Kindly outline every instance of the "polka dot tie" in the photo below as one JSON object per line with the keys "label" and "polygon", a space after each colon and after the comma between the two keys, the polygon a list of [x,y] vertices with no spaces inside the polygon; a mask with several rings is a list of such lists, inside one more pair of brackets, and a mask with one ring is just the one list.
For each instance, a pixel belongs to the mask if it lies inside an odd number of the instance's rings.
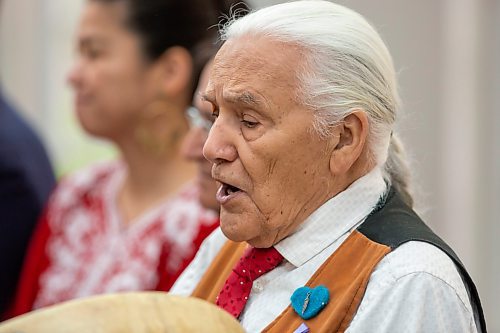
{"label": "polka dot tie", "polygon": [[217,298],[216,304],[230,313],[236,318],[240,316],[247,302],[252,286],[254,280],[278,266],[282,262],[283,257],[274,247],[261,249],[259,248],[248,248],[242,257],[235,266],[225,283]]}

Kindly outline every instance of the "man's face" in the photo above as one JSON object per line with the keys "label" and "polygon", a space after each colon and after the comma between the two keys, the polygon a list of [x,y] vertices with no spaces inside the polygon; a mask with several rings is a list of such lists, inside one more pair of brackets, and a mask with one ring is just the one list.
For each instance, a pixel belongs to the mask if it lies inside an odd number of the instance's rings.
{"label": "man's face", "polygon": [[216,119],[204,147],[204,154],[213,163],[212,176],[222,184],[217,193],[217,198],[221,205],[221,227],[226,236],[235,241],[246,241],[255,247],[269,247],[292,233],[300,223],[328,199],[327,185],[331,180],[329,157],[332,150],[327,141],[321,140],[312,128],[314,114],[305,107],[297,103],[294,97],[298,93],[295,68],[300,65],[301,57],[300,48],[274,41],[268,38],[244,37],[227,41],[216,56],[204,98],[212,103]]}

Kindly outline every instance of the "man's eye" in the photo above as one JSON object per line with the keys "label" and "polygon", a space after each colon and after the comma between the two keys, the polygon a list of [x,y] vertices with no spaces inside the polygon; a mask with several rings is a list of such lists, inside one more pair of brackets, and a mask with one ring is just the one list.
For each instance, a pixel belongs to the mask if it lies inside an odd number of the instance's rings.
{"label": "man's eye", "polygon": [[246,115],[244,115],[241,121],[241,122],[245,127],[250,128],[254,128],[260,123],[254,119],[253,118],[253,117]]}
{"label": "man's eye", "polygon": [[258,124],[258,122],[255,122],[243,120],[241,121],[245,127],[249,128],[253,128],[257,126]]}

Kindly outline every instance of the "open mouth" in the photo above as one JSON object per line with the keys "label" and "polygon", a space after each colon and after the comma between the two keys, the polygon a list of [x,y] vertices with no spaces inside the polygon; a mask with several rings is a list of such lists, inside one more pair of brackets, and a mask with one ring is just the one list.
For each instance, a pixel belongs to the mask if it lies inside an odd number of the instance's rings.
{"label": "open mouth", "polygon": [[242,191],[241,189],[232,185],[225,183],[220,182],[222,183],[217,193],[216,197],[220,204],[224,204],[225,203]]}
{"label": "open mouth", "polygon": [[222,185],[223,189],[225,195],[230,195],[236,192],[238,192],[242,190],[234,186],[227,184],[223,183]]}

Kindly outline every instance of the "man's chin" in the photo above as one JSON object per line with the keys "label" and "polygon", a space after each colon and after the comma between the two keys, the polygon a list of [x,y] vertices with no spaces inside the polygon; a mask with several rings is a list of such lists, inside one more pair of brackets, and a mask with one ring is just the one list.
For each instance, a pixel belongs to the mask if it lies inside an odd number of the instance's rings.
{"label": "man's chin", "polygon": [[249,226],[244,221],[244,217],[240,214],[233,214],[228,212],[222,208],[220,214],[220,226],[222,231],[227,238],[231,240],[236,242],[240,242],[245,241],[249,239],[248,235],[248,231],[244,228]]}
{"label": "man's chin", "polygon": [[241,233],[235,228],[233,226],[229,226],[226,224],[222,223],[221,219],[220,227],[224,235],[229,239],[235,242],[238,242],[245,241],[245,237],[242,237]]}
{"label": "man's chin", "polygon": [[239,214],[229,213],[223,209],[221,209],[220,218],[220,226],[222,231],[227,238],[235,242],[246,242],[252,246],[257,247],[269,247],[273,245],[268,235],[263,235],[260,233],[262,222],[258,217],[247,214]]}

